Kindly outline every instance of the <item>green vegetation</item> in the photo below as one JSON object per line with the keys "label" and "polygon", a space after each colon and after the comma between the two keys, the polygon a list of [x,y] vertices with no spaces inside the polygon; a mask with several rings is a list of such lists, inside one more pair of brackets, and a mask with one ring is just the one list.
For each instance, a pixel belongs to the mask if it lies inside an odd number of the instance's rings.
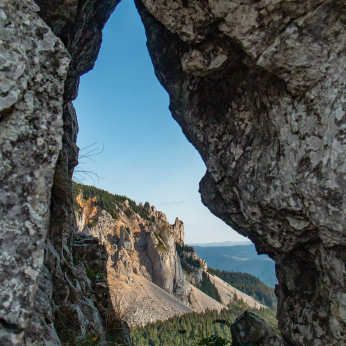
{"label": "green vegetation", "polygon": [[92,227],[91,228],[96,226],[96,220],[92,220],[88,225],[88,227]]}
{"label": "green vegetation", "polygon": [[192,246],[185,245],[185,243],[182,247],[181,245],[177,243],[176,245],[177,251],[179,255],[183,253],[184,252],[192,253],[196,251],[195,250]]}
{"label": "green vegetation", "polygon": [[122,340],[123,338],[121,333],[105,333],[105,335],[100,335],[95,331],[87,333],[84,337],[78,337],[78,333],[74,330],[66,327],[58,330],[59,337],[62,344],[62,346],[105,346],[103,345],[112,346],[118,346],[125,345]]}
{"label": "green vegetation", "polygon": [[157,249],[165,251],[166,249],[167,251],[167,248],[159,234],[156,234],[156,237],[159,243],[157,246]]}
{"label": "green vegetation", "polygon": [[193,272],[192,271],[192,267],[199,268],[201,268],[201,263],[200,261],[195,259],[191,257],[180,257],[181,261],[181,263],[183,270],[189,273]]}
{"label": "green vegetation", "polygon": [[88,277],[91,282],[95,282],[97,279],[97,274],[91,267],[87,267],[86,272],[87,277]]}
{"label": "green vegetation", "polygon": [[[128,200],[130,208],[136,213],[137,213],[143,218],[150,221],[148,212],[145,208],[138,205],[132,200],[127,197],[114,194],[114,195],[106,191],[97,188],[93,186],[89,186],[73,182],[73,186],[75,195],[76,197],[81,191],[85,200],[91,198],[96,197],[95,205],[96,205],[105,210],[115,219],[117,219],[118,215],[113,205],[118,205],[126,200]],[[131,214],[126,216],[132,216],[132,212],[128,212]]]}
{"label": "green vegetation", "polygon": [[78,335],[76,331],[72,329],[65,328],[60,331],[59,332],[59,336],[63,346],[97,346],[101,345],[102,339],[96,334],[98,333],[91,333],[87,334],[84,338],[78,338],[77,335]]}
{"label": "green vegetation", "polygon": [[196,259],[195,260],[192,256],[186,255],[184,254],[187,253],[194,253],[195,251],[193,247],[186,245],[181,246],[180,244],[176,243],[176,246],[177,252],[180,258],[182,267],[185,272],[191,273],[193,269],[193,267],[198,269],[202,267],[200,260]]}
{"label": "green vegetation", "polygon": [[201,284],[199,288],[200,290],[212,298],[221,303],[221,298],[217,289],[213,283],[211,282],[209,277],[208,274],[203,271],[202,274],[202,279]]}
{"label": "green vegetation", "polygon": [[246,304],[237,300],[230,303],[230,309],[224,309],[219,312],[209,310],[203,313],[191,313],[180,316],[176,316],[165,321],[158,321],[154,323],[150,323],[143,327],[139,326],[131,329],[131,337],[134,345],[139,346],[149,346],[198,345],[221,346],[230,345],[231,341],[230,324],[246,310],[253,312],[264,320],[275,332],[277,329],[277,324],[274,311],[270,309],[250,309]]}
{"label": "green vegetation", "polygon": [[98,281],[106,281],[106,273],[96,273],[95,270],[90,267],[87,267],[86,270],[86,274],[89,279],[92,283],[96,283]]}
{"label": "green vegetation", "polygon": [[207,262],[209,267],[221,270],[248,273],[258,278],[268,286],[274,288],[278,282],[275,273],[275,262],[266,255],[258,255],[254,245],[250,243],[249,245],[229,246],[217,247],[219,246],[211,247],[206,247],[194,246],[195,249],[200,258],[204,258]]}
{"label": "green vegetation", "polygon": [[236,288],[244,293],[249,295],[265,305],[271,308],[276,308],[277,300],[273,288],[267,286],[260,280],[254,276],[246,273],[236,272],[221,271],[216,269],[208,268],[209,273],[216,276],[220,278],[227,283]]}

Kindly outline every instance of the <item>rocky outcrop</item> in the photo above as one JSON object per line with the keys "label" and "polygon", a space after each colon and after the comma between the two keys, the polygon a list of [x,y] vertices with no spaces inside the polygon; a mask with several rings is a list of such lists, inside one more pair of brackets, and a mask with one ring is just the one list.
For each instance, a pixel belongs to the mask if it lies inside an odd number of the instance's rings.
{"label": "rocky outcrop", "polygon": [[177,218],[176,217],[174,225],[172,225],[173,229],[174,236],[175,240],[175,243],[179,245],[184,245],[184,240],[185,236],[184,229],[184,225],[182,221]]}
{"label": "rocky outcrop", "polygon": [[231,326],[232,340],[232,346],[250,346],[255,345],[278,346],[286,346],[286,344],[280,340],[277,334],[276,334],[268,327],[264,321],[257,316],[247,311],[240,315],[236,320]]}
{"label": "rocky outcrop", "polygon": [[327,0],[293,1],[192,1],[136,0],[146,30],[149,49],[157,77],[170,95],[170,109],[186,136],[200,153],[207,167],[207,171],[200,185],[203,203],[215,214],[240,233],[247,236],[254,242],[259,253],[268,253],[276,262],[277,276],[280,284],[275,288],[279,299],[278,316],[283,338],[291,345],[341,345],[346,341],[345,304],[345,186],[345,39],[346,10],[343,1]]}
{"label": "rocky outcrop", "polygon": [[[92,201],[96,203],[97,197],[85,200],[79,195],[77,199],[80,208],[77,215],[79,228],[84,234],[96,237],[107,249],[109,256],[108,270],[109,276],[117,277],[119,281],[123,281],[130,284],[133,275],[141,275],[158,286],[169,294],[173,295],[184,304],[188,306],[188,298],[190,291],[185,274],[181,266],[179,256],[176,249],[176,232],[178,223],[179,234],[183,234],[183,222],[177,219],[172,226],[168,223],[165,215],[147,202],[143,209],[149,211],[145,219],[131,209],[127,200],[113,205],[118,215],[115,219],[106,211],[94,205]],[[126,294],[121,291],[117,292],[113,294],[118,297]],[[90,215],[87,222],[86,215]]]}
{"label": "rocky outcrop", "polygon": [[104,246],[99,245],[98,239],[81,234],[75,236],[72,246],[73,254],[73,263],[70,263],[60,256],[53,244],[48,239],[45,251],[45,259],[44,264],[35,298],[34,313],[29,325],[25,334],[25,345],[51,345],[72,344],[78,342],[88,342],[95,337],[105,341],[123,341],[122,325],[112,305],[107,280],[106,264],[108,256]]}
{"label": "rocky outcrop", "polygon": [[64,46],[51,30],[37,14],[38,6],[32,1],[0,1],[0,35],[1,39],[0,78],[0,209],[1,216],[0,227],[1,238],[0,250],[0,345],[21,345],[24,331],[32,314],[33,300],[42,266],[44,242],[48,231],[50,198],[55,167],[62,144],[63,124],[62,118],[64,81],[66,76],[70,59]]}
{"label": "rocky outcrop", "polygon": [[[1,227],[2,236],[1,245],[1,310],[0,341],[1,345],[47,345],[60,345],[61,341],[90,338],[89,332],[103,338],[107,329],[104,312],[99,309],[100,303],[95,303],[86,270],[75,258],[75,236],[77,232],[72,201],[72,172],[78,161],[78,149],[76,142],[78,128],[76,115],[71,101],[77,96],[79,77],[93,67],[101,44],[102,28],[119,1],[68,1],[63,2],[37,1],[40,8],[32,1],[12,1],[0,0],[2,53],[1,68],[1,159],[1,209],[3,217]],[[117,330],[117,338],[123,339],[122,330]],[[112,316],[113,324],[119,324],[118,317]],[[88,252],[89,261],[93,262],[92,252]],[[26,327],[25,340],[22,339]],[[37,15],[37,11],[45,22]]]}
{"label": "rocky outcrop", "polygon": [[202,280],[202,272],[207,270],[207,265],[206,261],[201,259],[197,254],[197,253],[193,247],[184,244],[184,242],[178,242],[177,245],[177,249],[181,263],[189,282],[198,287]]}
{"label": "rocky outcrop", "polygon": [[[93,68],[102,40],[102,28],[119,1],[102,1],[98,0],[82,2],[76,0],[59,2],[38,0],[37,4],[41,7],[39,13],[50,27],[54,34],[60,38],[69,53],[71,61],[63,88],[64,98],[59,101],[60,108],[63,104],[63,133],[62,146],[55,170],[50,213],[50,224],[48,234],[48,239],[45,245],[44,275],[40,278],[39,289],[36,295],[34,316],[26,334],[26,344],[30,345],[33,343],[39,345],[49,343],[60,345],[60,341],[69,341],[78,340],[88,341],[92,336],[122,340],[126,339],[129,333],[125,324],[122,330],[118,328],[120,322],[118,316],[110,314],[111,308],[105,295],[109,288],[104,287],[101,295],[105,298],[101,305],[95,301],[93,291],[98,292],[101,286],[97,288],[90,286],[87,273],[75,257],[75,237],[77,233],[72,196],[73,190],[71,181],[74,167],[78,164],[78,149],[76,142],[78,127],[75,111],[72,102],[78,94],[79,77]],[[93,253],[86,251],[87,255],[84,259],[85,263],[94,261]],[[115,328],[109,333],[108,329],[110,320]],[[58,138],[59,133],[56,128],[50,132]],[[94,246],[90,245],[83,247],[84,251]],[[49,185],[45,185],[45,189],[50,191]],[[48,209],[45,217],[49,217]],[[104,306],[100,311],[99,306]]]}
{"label": "rocky outcrop", "polygon": [[71,62],[65,84],[64,102],[65,104],[75,99],[78,94],[79,82],[80,76],[88,72],[93,68],[101,46],[102,40],[102,31],[108,19],[120,1],[121,0],[100,0],[80,1],[76,0],[62,1],[57,4],[55,0],[35,0],[40,7],[40,15],[50,27],[56,36],[60,38],[71,55]]}

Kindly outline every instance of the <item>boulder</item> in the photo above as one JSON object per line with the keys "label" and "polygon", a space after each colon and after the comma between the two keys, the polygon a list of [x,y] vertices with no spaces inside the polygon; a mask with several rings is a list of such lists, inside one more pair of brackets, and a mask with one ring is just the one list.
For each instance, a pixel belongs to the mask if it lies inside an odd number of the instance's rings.
{"label": "boulder", "polygon": [[238,317],[231,327],[232,339],[232,346],[285,346],[285,344],[281,341],[280,337],[271,330],[264,321],[254,314],[247,311],[245,311],[242,315]]}

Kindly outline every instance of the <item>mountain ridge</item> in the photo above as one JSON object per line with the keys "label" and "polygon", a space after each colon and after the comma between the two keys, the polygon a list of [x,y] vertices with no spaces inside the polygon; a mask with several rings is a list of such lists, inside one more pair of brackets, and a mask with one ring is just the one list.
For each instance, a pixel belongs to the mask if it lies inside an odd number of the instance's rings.
{"label": "mountain ridge", "polygon": [[104,245],[108,252],[107,277],[113,305],[122,317],[130,326],[141,325],[158,320],[163,320],[192,311],[202,312],[208,309],[215,309],[219,311],[224,308],[234,299],[239,299],[256,308],[267,308],[244,293],[234,293],[239,291],[224,282],[223,287],[223,300],[218,302],[201,291],[204,286],[203,282],[207,279],[207,284],[218,292],[214,281],[218,281],[219,291],[221,279],[216,279],[207,272],[207,263],[198,256],[194,248],[184,244],[184,223],[176,217],[174,224],[169,224],[165,214],[158,210],[148,202],[144,204],[137,204],[125,196],[113,195],[103,190],[80,184],[75,184],[75,214],[79,233],[85,236],[97,238],[100,244]]}
{"label": "mountain ridge", "polygon": [[277,283],[277,279],[275,275],[275,262],[266,255],[258,255],[254,245],[250,244],[248,245],[241,245],[217,247],[203,247],[195,246],[194,248],[199,256],[207,261],[210,267],[214,269],[238,272],[242,272],[250,274],[258,278],[267,285],[274,288]]}

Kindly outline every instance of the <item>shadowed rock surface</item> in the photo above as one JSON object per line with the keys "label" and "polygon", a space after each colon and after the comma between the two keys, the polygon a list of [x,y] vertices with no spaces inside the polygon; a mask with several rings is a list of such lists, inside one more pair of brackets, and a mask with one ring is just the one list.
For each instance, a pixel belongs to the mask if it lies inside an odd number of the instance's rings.
{"label": "shadowed rock surface", "polygon": [[38,6],[32,1],[0,1],[0,36],[1,40],[0,55],[0,220],[0,345],[21,345],[24,330],[32,313],[33,300],[42,266],[44,244],[49,224],[49,207],[55,167],[62,144],[63,124],[62,120],[64,83],[70,59],[64,46],[37,14]]}
{"label": "shadowed rock surface", "polygon": [[[86,269],[75,260],[74,239],[77,232],[73,208],[71,180],[74,168],[78,162],[78,148],[75,143],[78,130],[77,118],[71,100],[75,99],[78,91],[79,77],[93,68],[101,44],[103,27],[119,1],[36,1],[42,7],[39,13],[46,23],[35,13],[40,10],[33,1],[15,1],[1,0],[0,4],[1,18],[1,38],[6,61],[2,61],[1,96],[1,182],[3,191],[1,200],[2,226],[1,256],[4,258],[1,283],[1,327],[0,335],[1,345],[47,345],[60,345],[68,333],[82,339],[89,333],[102,334],[107,330],[105,310],[110,310],[105,296],[102,302],[103,308],[99,309],[100,303],[92,299],[93,288],[86,274]],[[94,262],[93,254],[86,251],[85,262]],[[102,261],[98,261],[98,270],[102,273]],[[22,341],[24,328],[27,328],[26,339]],[[41,270],[41,275],[36,294],[37,280]],[[118,316],[112,316],[116,325]],[[124,325],[125,334],[129,332]],[[123,332],[118,331],[120,338]]]}

